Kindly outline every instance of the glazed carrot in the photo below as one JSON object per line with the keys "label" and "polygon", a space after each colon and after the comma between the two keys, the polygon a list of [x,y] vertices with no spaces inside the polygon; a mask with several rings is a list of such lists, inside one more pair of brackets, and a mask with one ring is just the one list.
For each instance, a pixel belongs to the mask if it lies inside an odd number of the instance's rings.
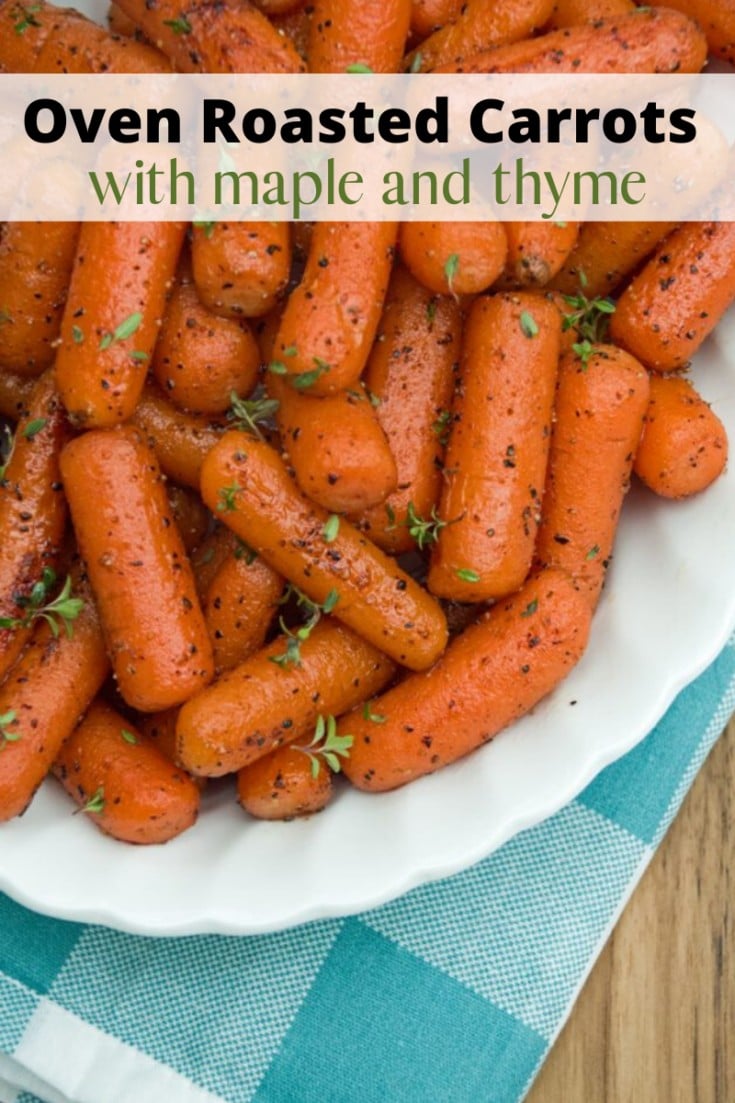
{"label": "glazed carrot", "polygon": [[453,369],[458,361],[461,324],[459,307],[452,297],[434,297],[402,267],[397,267],[392,277],[378,335],[366,367],[365,381],[370,393],[378,399],[377,418],[385,432],[397,465],[398,489],[388,496],[384,504],[365,511],[355,520],[361,530],[386,551],[396,554],[416,548],[415,540],[410,531],[409,508],[413,517],[429,520],[438,501],[441,482],[440,466],[449,429],[450,410],[454,386]]}
{"label": "glazed carrot", "polygon": [[176,763],[176,723],[178,716],[179,708],[172,708],[158,713],[140,714],[136,720],[136,728],[145,738],[153,743],[161,754],[171,762]]}
{"label": "glazed carrot", "polygon": [[529,711],[569,673],[583,653],[587,642],[591,613],[585,599],[563,571],[548,570],[530,578],[517,594],[499,603],[453,641],[440,661],[428,672],[412,675],[370,703],[369,711],[354,711],[341,719],[338,731],[352,734],[354,742],[342,766],[345,774],[356,787],[374,792],[390,790],[447,765],[489,741],[500,730]]}
{"label": "glazed carrot", "polygon": [[401,258],[415,277],[430,291],[441,294],[472,294],[488,289],[503,272],[507,254],[507,237],[502,224],[489,221],[479,222],[406,222],[401,226],[399,246]]}
{"label": "glazed carrot", "polygon": [[86,428],[109,427],[130,418],[140,397],[164,308],[166,292],[172,279],[186,228],[183,223],[111,223],[85,223],[82,228],[67,302],[61,326],[61,340],[56,359],[56,373],[59,390],[73,422]]}
{"label": "glazed carrot", "polygon": [[[44,570],[57,568],[66,520],[66,508],[59,475],[59,454],[69,435],[68,424],[56,390],[52,374],[48,373],[36,383],[30,400],[28,413],[17,424],[12,451],[0,485],[0,618],[28,619],[26,604],[34,586],[42,580]],[[14,628],[0,628],[0,680],[20,653],[31,634],[31,628],[18,626]]]}
{"label": "glazed carrot", "polygon": [[177,723],[177,760],[195,775],[218,776],[238,770],[283,745],[313,733],[318,716],[337,715],[380,692],[393,676],[395,667],[380,651],[328,617],[315,626],[307,639],[300,644],[300,663],[275,663],[284,655],[288,641],[283,635],[183,705]]}
{"label": "glazed carrot", "polygon": [[77,574],[74,578],[73,590],[85,604],[74,621],[72,636],[63,631],[55,638],[49,625],[45,622],[35,629],[31,642],[0,687],[0,716],[3,721],[0,734],[0,822],[23,813],[50,768],[63,742],[70,734],[107,677],[109,666],[94,602],[86,582]]}
{"label": "glazed carrot", "polygon": [[128,37],[113,35],[78,12],[72,10],[56,9],[49,6],[40,10],[53,14],[53,24],[36,57],[33,67],[33,72],[50,73],[157,73],[170,71],[171,67],[167,58],[158,50],[147,44]]}
{"label": "glazed carrot", "polygon": [[238,535],[284,577],[298,586],[313,601],[321,605],[328,601],[335,616],[396,661],[413,669],[422,669],[434,662],[446,644],[446,621],[437,603],[390,559],[343,519],[337,525],[325,510],[309,502],[289,476],[283,461],[271,447],[241,432],[228,432],[206,457],[202,470],[202,495],[206,504]]}
{"label": "glazed carrot", "polygon": [[152,448],[165,475],[178,482],[198,490],[202,463],[207,453],[219,439],[222,427],[205,417],[185,413],[175,408],[155,386],[147,385],[144,390],[133,417],[133,422],[141,431]]}
{"label": "glazed carrot", "polygon": [[107,17],[108,25],[111,32],[116,35],[124,36],[142,40],[142,32],[134,21],[124,14],[118,5],[114,0],[108,5]]}
{"label": "glazed carrot", "polygon": [[530,569],[543,492],[559,350],[560,326],[557,309],[545,299],[526,292],[479,298],[472,306],[466,323],[460,371],[445,462],[445,480],[438,513],[445,525],[438,533],[428,578],[429,590],[441,596],[472,603],[500,597],[519,589]]}
{"label": "glazed carrot", "polygon": [[223,222],[193,227],[192,246],[192,260],[194,281],[203,304],[215,313],[229,318],[260,317],[269,312],[284,294],[289,278],[291,263],[290,228],[287,222],[250,222],[234,223]]}
{"label": "glazed carrot", "polygon": [[309,70],[313,73],[345,73],[353,65],[362,65],[377,73],[390,73],[399,71],[409,26],[411,0],[314,0],[307,53]]}
{"label": "glazed carrot", "polygon": [[149,741],[122,716],[100,700],[94,702],[81,723],[63,745],[54,762],[53,773],[76,803],[103,832],[119,840],[139,844],[161,844],[180,834],[195,823],[199,807],[199,789],[187,774],[175,766]]}
{"label": "glazed carrot", "polygon": [[27,73],[32,71],[37,56],[46,38],[51,33],[54,17],[59,13],[57,9],[45,3],[34,4],[34,11],[28,16],[15,0],[0,0],[0,72],[10,72]]}
{"label": "glazed carrot", "polygon": [[246,396],[255,385],[259,361],[258,346],[246,322],[219,317],[201,303],[195,287],[187,273],[182,273],[167,304],[152,362],[153,375],[175,405],[189,411],[213,415],[225,412],[230,407],[232,391]]}
{"label": "glazed carrot", "polygon": [[462,7],[462,0],[412,0],[411,8],[410,29],[417,38],[424,39],[443,26],[456,20]]}
{"label": "glazed carrot", "polygon": [[234,555],[236,549],[245,547],[232,531],[223,525],[218,524],[204,540],[191,558],[191,562],[198,594],[203,603],[210,586],[220,568],[229,556]]}
{"label": "glazed carrot", "polygon": [[688,380],[679,376],[652,376],[650,380],[650,398],[644,421],[643,433],[635,457],[633,470],[648,487],[659,495],[668,498],[688,497],[705,489],[721,474],[727,462],[728,446],[727,434],[721,421]]}
{"label": "glazed carrot", "polygon": [[91,431],[71,442],[61,455],[61,472],[80,550],[88,566],[90,580],[98,605],[119,689],[125,701],[141,711],[157,711],[180,703],[208,682],[213,674],[212,652],[194,584],[191,568],[169,509],[162,478],[154,456],[134,427],[124,427],[111,431]]}
{"label": "glazed carrot", "polygon": [[37,376],[52,363],[55,353],[53,343],[58,335],[75,253],[79,228],[77,223],[16,223],[3,223],[0,232],[0,367],[23,376]]}
{"label": "glazed carrot", "polygon": [[35,383],[34,379],[16,375],[5,371],[0,371],[0,414],[15,421],[23,417],[28,407]]}
{"label": "glazed carrot", "polygon": [[620,510],[628,488],[633,459],[641,434],[649,393],[648,375],[639,363],[627,353],[610,345],[598,345],[585,363],[572,353],[561,358],[547,480],[543,504],[543,516],[537,539],[536,558],[540,565],[558,567],[569,572],[594,609],[611,559]]}
{"label": "glazed carrot", "polygon": [[203,604],[205,621],[213,649],[215,670],[218,675],[237,666],[262,646],[279,605],[285,586],[283,578],[248,548],[239,545],[226,557],[208,588]]}
{"label": "glazed carrot", "polygon": [[395,223],[319,223],[314,227],[308,259],[302,280],[289,297],[277,336],[274,351],[276,369],[287,375],[301,389],[308,389],[310,394],[322,396],[353,386],[363,370],[377,329],[390,274],[397,229]]}
{"label": "glazed carrot", "polygon": [[270,820],[289,820],[321,811],[327,804],[332,794],[332,772],[322,764],[315,776],[312,770],[311,761],[304,752],[286,745],[237,772],[237,783],[238,800],[244,810],[256,818]]}
{"label": "glazed carrot", "polygon": [[547,22],[553,7],[553,0],[515,0],[510,4],[489,4],[484,0],[467,0],[461,7],[456,20],[440,29],[421,42],[417,50],[408,55],[406,67],[421,71],[430,71],[442,65],[459,63],[464,59],[496,47],[526,39]]}
{"label": "glazed carrot", "polygon": [[118,0],[119,8],[141,28],[146,37],[168,56],[176,69],[183,72],[209,72],[214,73],[297,72],[303,70],[303,64],[288,40],[278,34],[266,17],[246,0],[206,0],[183,11],[177,0],[158,0],[153,6],[138,0]]}
{"label": "glazed carrot", "polygon": [[573,248],[579,234],[579,222],[505,222],[503,226],[507,239],[508,250],[505,268],[505,278],[511,285],[530,288],[545,286],[561,269]]}
{"label": "glazed carrot", "polygon": [[577,242],[558,274],[550,281],[549,288],[573,295],[584,285],[585,294],[590,298],[611,295],[653,250],[662,239],[675,228],[676,223],[626,222],[586,222],[581,228]]}
{"label": "glazed carrot", "polygon": [[699,72],[706,62],[707,50],[705,38],[695,23],[675,11],[643,8],[618,18],[567,28],[521,42],[478,53],[459,62],[437,67],[440,72],[497,73],[640,73]]}
{"label": "glazed carrot", "polygon": [[714,56],[730,63],[735,63],[735,5],[732,0],[670,0],[663,5],[657,0],[653,0],[653,7],[663,6],[678,10],[693,19],[700,25],[706,36],[709,50]]}
{"label": "glazed carrot", "polygon": [[166,488],[167,497],[170,510],[183,542],[188,556],[198,548],[207,535],[210,522],[210,516],[199,496],[190,489],[168,481]]}
{"label": "glazed carrot", "polygon": [[[611,20],[635,10],[636,6],[633,0],[579,0],[556,0],[552,13],[547,25],[547,30],[554,30],[603,19]],[[667,3],[667,7],[675,6]]]}
{"label": "glazed carrot", "polygon": [[269,396],[280,404],[276,415],[281,435],[282,445],[298,484],[308,497],[331,512],[357,511],[384,501],[397,485],[396,463],[369,397],[359,382],[352,388],[324,398],[313,398],[309,393],[300,394],[281,378],[270,374],[267,385]]}
{"label": "glazed carrot", "polygon": [[610,327],[611,339],[625,348],[649,367],[661,372],[676,370],[687,363],[713,329],[735,297],[735,222],[686,223],[664,240],[657,251],[622,294]]}

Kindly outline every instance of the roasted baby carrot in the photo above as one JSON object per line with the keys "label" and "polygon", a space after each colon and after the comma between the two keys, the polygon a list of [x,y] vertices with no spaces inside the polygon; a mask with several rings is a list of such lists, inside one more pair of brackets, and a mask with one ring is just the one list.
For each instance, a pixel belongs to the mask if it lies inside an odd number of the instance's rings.
{"label": "roasted baby carrot", "polygon": [[203,416],[185,413],[173,406],[155,386],[147,385],[144,390],[133,415],[133,422],[141,431],[156,455],[157,460],[166,476],[187,486],[199,489],[201,466],[205,456],[221,436],[222,427]]}
{"label": "roasted baby carrot", "polygon": [[613,295],[623,282],[650,254],[661,240],[676,227],[676,223],[650,222],[599,222],[586,222],[582,227],[576,243],[559,272],[550,282],[549,288],[569,294],[576,294],[581,288],[589,298]]}
{"label": "roasted baby carrot", "polygon": [[412,0],[314,0],[307,52],[309,71],[313,73],[342,73],[350,71],[350,66],[363,66],[376,73],[390,73],[399,71],[409,25]]}
{"label": "roasted baby carrot", "polygon": [[732,64],[735,63],[735,4],[730,0],[668,0],[662,5],[659,0],[653,0],[653,7],[663,6],[677,10],[697,21],[706,36],[709,49],[714,56]]}
{"label": "roasted baby carrot", "polygon": [[108,674],[109,664],[94,602],[86,582],[76,573],[72,589],[84,605],[73,623],[72,635],[62,631],[55,637],[49,624],[44,622],[36,627],[31,642],[0,687],[0,822],[23,813],[47,773],[64,741],[71,733]]}
{"label": "roasted baby carrot", "polygon": [[157,73],[171,71],[170,62],[161,52],[150,45],[132,38],[113,35],[75,10],[54,9],[49,6],[46,12],[54,12],[53,25],[37,54],[33,67],[33,72],[52,73]]}
{"label": "roasted baby carrot", "polygon": [[401,258],[412,273],[427,289],[440,294],[472,294],[488,289],[503,272],[507,254],[507,238],[502,224],[490,221],[480,222],[405,222],[401,228],[399,246]]}
{"label": "roasted baby carrot", "polygon": [[333,790],[331,770],[324,765],[320,765],[316,773],[312,769],[311,759],[303,751],[285,745],[239,771],[237,778],[237,790],[239,803],[245,811],[256,818],[270,820],[289,820],[321,811],[329,801]]}
{"label": "roasted baby carrot", "polygon": [[444,472],[445,479],[438,512],[441,520],[428,578],[429,589],[440,596],[474,603],[504,596],[520,587],[530,569],[544,486],[559,350],[560,319],[554,304],[530,293],[508,293],[476,300],[467,319]]}
{"label": "roasted baby carrot", "polygon": [[579,222],[507,222],[503,224],[507,239],[507,254],[505,268],[505,279],[513,286],[532,288],[545,286],[561,269],[573,248],[579,234]]}
{"label": "roasted baby carrot", "polygon": [[21,622],[14,627],[0,627],[0,680],[17,657],[30,636],[32,619],[28,602],[34,587],[43,582],[44,572],[57,568],[67,515],[59,470],[59,454],[69,435],[68,423],[50,372],[36,382],[30,401],[28,413],[17,424],[10,460],[6,463],[0,488],[0,617]]}
{"label": "roasted baby carrot", "polygon": [[203,542],[207,535],[210,523],[210,514],[201,501],[200,497],[190,489],[176,484],[172,482],[168,482],[166,487],[167,497],[171,513],[181,536],[186,550],[189,555]]}
{"label": "roasted baby carrot", "polygon": [[415,548],[417,539],[423,547],[431,537],[433,512],[438,502],[441,480],[440,464],[449,432],[455,368],[458,362],[461,331],[460,307],[451,296],[434,296],[403,267],[398,266],[392,277],[379,330],[366,370],[365,380],[369,393],[377,400],[376,415],[386,435],[397,466],[398,488],[381,504],[363,512],[354,521],[381,548],[395,555]]}
{"label": "roasted baby carrot", "polygon": [[54,18],[59,10],[39,0],[30,15],[14,0],[0,0],[0,72],[28,73],[32,71],[36,57],[47,36],[51,33]]}
{"label": "roasted baby carrot", "polygon": [[209,681],[213,673],[212,653],[191,570],[180,536],[171,516],[162,479],[155,457],[134,427],[122,427],[113,431],[92,430],[71,442],[61,455],[61,471],[80,551],[87,564],[91,585],[96,597],[119,690],[127,703],[141,711],[159,711],[185,700]]}
{"label": "roasted baby carrot", "polygon": [[328,603],[330,613],[398,662],[413,669],[423,669],[435,661],[447,642],[446,622],[438,603],[381,551],[346,521],[329,515],[326,510],[308,501],[290,477],[281,457],[268,445],[240,432],[228,432],[206,457],[202,470],[202,495],[206,504],[273,568],[298,587],[316,604]]}
{"label": "roasted baby carrot", "polygon": [[109,28],[112,34],[134,38],[141,40],[143,36],[142,32],[135,22],[122,12],[117,3],[113,0],[109,4],[107,14],[107,20]]}
{"label": "roasted baby carrot", "polygon": [[189,411],[213,415],[223,413],[230,407],[232,391],[248,395],[256,382],[259,360],[258,346],[246,322],[217,316],[201,302],[189,275],[184,271],[178,280],[166,307],[152,362],[153,375],[174,404]]}
{"label": "roasted baby carrot", "polygon": [[267,385],[269,396],[279,404],[276,414],[283,449],[299,485],[306,495],[329,511],[340,513],[360,510],[384,501],[397,485],[396,463],[369,396],[359,382],[351,389],[318,399],[306,393],[299,393],[281,378],[270,374]]}
{"label": "roasted baby carrot", "polygon": [[76,803],[103,832],[121,841],[139,844],[161,844],[180,834],[195,823],[199,807],[199,789],[187,774],[175,766],[149,741],[122,716],[100,700],[94,702],[80,724],[61,748],[54,762],[53,773]]}
{"label": "roasted baby carrot", "polygon": [[354,386],[364,367],[377,329],[390,274],[397,231],[396,223],[359,223],[320,223],[315,226],[303,278],[288,299],[277,335],[271,371],[279,372],[298,388],[320,397]]}
{"label": "roasted baby carrot", "polygon": [[505,44],[527,39],[547,22],[553,7],[553,0],[516,0],[508,4],[489,4],[484,0],[465,0],[455,21],[443,27],[421,42],[417,50],[408,56],[407,67],[419,71],[429,71],[446,64],[456,64],[469,57]]}
{"label": "roasted baby carrot", "polygon": [[304,5],[291,11],[269,15],[269,19],[280,35],[286,37],[292,45],[294,49],[305,65],[308,51],[308,43],[311,19],[310,13]]}
{"label": "roasted baby carrot", "polygon": [[451,643],[444,656],[429,672],[411,675],[385,694],[370,702],[369,710],[355,710],[341,719],[338,730],[354,737],[349,756],[342,764],[346,776],[359,788],[375,792],[392,789],[441,768],[486,743],[505,726],[527,713],[571,671],[586,648],[591,614],[587,601],[564,572],[549,570],[530,578],[517,594],[497,604]]}
{"label": "roasted baby carrot", "polygon": [[540,565],[558,567],[569,572],[594,609],[597,603],[611,559],[619,515],[628,488],[634,454],[640,438],[649,395],[648,374],[631,355],[610,345],[598,345],[584,360],[570,352],[561,359],[542,520],[537,539],[536,558]]}
{"label": "roasted baby carrot", "polygon": [[76,223],[49,223],[7,222],[0,229],[0,368],[25,376],[39,376],[51,363],[55,354],[54,343],[58,335],[75,253],[79,229]]}
{"label": "roasted baby carrot", "polygon": [[35,383],[34,379],[17,375],[0,370],[0,414],[15,421],[23,417],[27,411]]}
{"label": "roasted baby carrot", "polygon": [[[602,19],[611,20],[636,10],[636,5],[632,0],[578,0],[555,0],[553,10],[546,29],[555,30]],[[666,4],[671,7],[676,5]]]}
{"label": "roasted baby carrot", "polygon": [[203,304],[214,312],[228,318],[261,317],[270,311],[284,294],[289,278],[291,263],[290,227],[286,222],[250,222],[234,223],[222,222],[193,227],[192,260],[194,282]]}
{"label": "roasted baby carrot", "polygon": [[570,27],[535,38],[475,54],[459,62],[437,67],[442,72],[489,73],[674,73],[695,73],[701,71],[707,57],[707,45],[703,34],[694,22],[678,12],[661,9],[642,8],[619,18]]}
{"label": "roasted baby carrot", "polygon": [[280,746],[313,733],[319,715],[338,715],[381,691],[393,676],[395,667],[379,650],[328,617],[319,622],[299,646],[298,660],[286,661],[290,637],[281,636],[185,704],[181,709],[177,723],[177,760],[195,775],[218,776],[238,770]]}
{"label": "roasted baby carrot", "polygon": [[611,339],[625,348],[649,367],[661,372],[673,371],[686,365],[735,298],[735,222],[697,222],[684,224],[664,240],[657,251],[621,295],[610,326]]}
{"label": "roasted baby carrot", "polygon": [[56,375],[60,393],[73,422],[86,428],[113,426],[130,418],[142,391],[164,308],[166,292],[173,278],[185,231],[183,223],[111,223],[85,223],[82,228],[68,297],[61,328],[61,339],[56,361]]}
{"label": "roasted baby carrot", "polygon": [[236,542],[235,548],[224,560],[208,588],[202,604],[207,628],[212,645],[216,674],[229,670],[241,663],[262,646],[279,605],[285,586],[284,580],[267,563],[248,548]]}
{"label": "roasted baby carrot", "polygon": [[412,0],[411,8],[410,27],[412,33],[418,40],[423,40],[446,24],[454,22],[457,18],[461,10],[462,0]]}
{"label": "roasted baby carrot", "polygon": [[644,483],[658,495],[669,498],[683,498],[702,491],[722,473],[728,458],[728,440],[724,426],[716,414],[698,393],[690,381],[680,376],[663,376],[652,375],[650,379],[650,397],[645,416],[643,431],[632,469]]}

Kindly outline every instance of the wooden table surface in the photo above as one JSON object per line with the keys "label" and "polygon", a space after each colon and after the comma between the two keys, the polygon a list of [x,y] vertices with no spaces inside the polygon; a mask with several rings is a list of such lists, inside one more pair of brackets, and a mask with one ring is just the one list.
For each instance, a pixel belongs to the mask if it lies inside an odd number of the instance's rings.
{"label": "wooden table surface", "polygon": [[678,815],[637,888],[579,998],[571,1016],[528,1095],[526,1103],[733,1103],[735,1099],[735,717],[703,766]]}

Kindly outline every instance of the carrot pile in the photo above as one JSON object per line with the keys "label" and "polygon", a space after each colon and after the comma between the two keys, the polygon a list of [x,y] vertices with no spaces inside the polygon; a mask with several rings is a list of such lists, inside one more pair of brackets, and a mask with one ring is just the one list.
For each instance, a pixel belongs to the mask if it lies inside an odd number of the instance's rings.
{"label": "carrot pile", "polygon": [[[686,375],[690,360],[735,298],[735,224],[434,223],[263,224],[5,224],[0,235],[0,822],[21,814],[50,773],[101,831],[128,843],[164,843],[193,825],[206,779],[234,774],[238,802],[252,818],[286,819],[319,811],[330,801],[338,772],[363,791],[389,790],[435,771],[478,748],[549,694],[582,657],[612,557],[620,514],[633,475],[661,498],[684,498],[704,490],[726,467],[725,429]],[[208,0],[184,10],[171,1],[116,0],[107,33],[71,10],[0,0],[0,71],[425,72],[697,72],[710,52],[732,60],[735,31],[729,6],[693,1],[637,9],[631,0],[518,0],[501,6],[478,0],[315,0]]]}

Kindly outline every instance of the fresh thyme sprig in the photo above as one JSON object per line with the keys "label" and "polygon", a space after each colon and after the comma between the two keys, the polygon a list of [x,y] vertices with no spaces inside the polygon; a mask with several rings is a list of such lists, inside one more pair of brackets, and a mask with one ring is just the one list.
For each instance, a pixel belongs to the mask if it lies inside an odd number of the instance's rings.
{"label": "fresh thyme sprig", "polygon": [[338,736],[335,717],[330,715],[325,718],[322,714],[318,714],[312,741],[305,747],[298,746],[294,747],[308,756],[311,762],[311,773],[313,778],[318,778],[322,759],[334,773],[339,773],[341,769],[341,759],[347,759],[355,738],[351,735]]}
{"label": "fresh thyme sprig", "polygon": [[55,571],[48,567],[43,570],[41,579],[34,584],[29,595],[18,599],[17,603],[24,611],[23,616],[15,617],[0,617],[0,628],[13,630],[30,627],[36,619],[44,619],[48,624],[54,638],[58,638],[62,624],[69,638],[73,635],[72,622],[78,617],[84,606],[84,600],[72,596],[71,588],[72,584],[71,576],[67,576],[60,592],[53,601],[46,601],[57,580]]}
{"label": "fresh thyme sprig", "polygon": [[231,406],[227,414],[228,419],[233,423],[233,427],[249,432],[262,441],[264,438],[259,424],[268,422],[278,410],[280,405],[279,400],[269,399],[263,395],[248,399],[243,399],[233,390],[230,395]]}
{"label": "fresh thyme sprig", "polygon": [[580,339],[572,345],[572,349],[585,366],[594,350],[594,345],[604,340],[611,315],[615,312],[616,307],[612,299],[605,297],[588,298],[584,292],[587,282],[583,272],[579,272],[580,290],[576,295],[564,295],[563,299],[573,310],[565,314],[562,323],[562,330],[576,329]]}
{"label": "fresh thyme sprig", "polygon": [[335,589],[330,590],[322,604],[316,603],[293,584],[289,584],[279,604],[284,604],[294,597],[298,606],[306,610],[307,618],[303,624],[294,630],[285,625],[283,617],[279,617],[279,625],[286,638],[286,647],[284,652],[270,656],[270,660],[282,668],[301,664],[300,644],[307,640],[323,615],[331,613],[339,601],[339,592]]}

